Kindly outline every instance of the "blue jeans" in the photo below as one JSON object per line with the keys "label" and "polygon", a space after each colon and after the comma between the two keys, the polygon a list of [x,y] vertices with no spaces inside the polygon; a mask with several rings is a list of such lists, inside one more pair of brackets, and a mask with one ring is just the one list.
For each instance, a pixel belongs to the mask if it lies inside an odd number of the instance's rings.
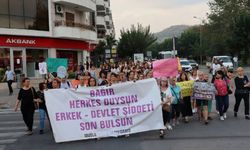
{"label": "blue jeans", "polygon": [[218,108],[219,110],[220,116],[224,116],[222,115],[227,112],[229,105],[229,96],[227,95],[225,96],[217,96],[217,100],[216,98],[218,104]]}
{"label": "blue jeans", "polygon": [[40,130],[44,130],[45,119],[46,111],[43,109],[39,109],[39,113],[40,125]]}

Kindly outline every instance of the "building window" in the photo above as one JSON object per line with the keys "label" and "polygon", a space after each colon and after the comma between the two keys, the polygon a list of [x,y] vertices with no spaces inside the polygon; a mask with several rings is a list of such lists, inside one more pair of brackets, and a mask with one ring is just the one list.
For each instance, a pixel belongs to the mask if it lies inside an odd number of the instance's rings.
{"label": "building window", "polygon": [[74,71],[75,67],[76,65],[77,67],[78,61],[77,52],[75,51],[57,50],[57,58],[64,58],[68,59],[68,71]]}
{"label": "building window", "polygon": [[0,27],[5,28],[26,29],[38,30],[49,31],[49,27],[48,6],[48,0],[0,0]]}
{"label": "building window", "polygon": [[75,19],[75,15],[72,13],[66,12],[66,16],[65,14],[66,18],[66,26],[70,26],[73,27],[74,25]]}
{"label": "building window", "polygon": [[10,49],[6,48],[0,48],[0,79],[4,78],[3,77],[7,66],[10,66]]}
{"label": "building window", "polygon": [[27,69],[27,76],[30,77],[38,77],[38,73],[39,67],[38,67],[40,62],[44,62],[48,57],[48,50],[46,49],[26,49],[26,53]]}

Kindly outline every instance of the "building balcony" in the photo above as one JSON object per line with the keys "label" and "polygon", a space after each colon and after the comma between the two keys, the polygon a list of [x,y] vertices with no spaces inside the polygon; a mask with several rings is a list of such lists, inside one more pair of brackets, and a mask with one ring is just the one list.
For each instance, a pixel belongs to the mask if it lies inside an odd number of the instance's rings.
{"label": "building balcony", "polygon": [[105,16],[105,21],[111,22],[112,20],[110,16],[108,15]]}
{"label": "building balcony", "polygon": [[79,10],[83,10],[93,12],[91,11],[96,11],[96,0],[53,0],[54,3],[62,4],[63,5],[72,7]]}
{"label": "building balcony", "polygon": [[104,7],[104,0],[96,0],[96,5],[103,5]]}
{"label": "building balcony", "polygon": [[97,16],[96,19],[96,24],[99,25],[104,25],[105,26],[106,25],[105,18],[106,17],[101,16]]}
{"label": "building balcony", "polygon": [[65,38],[76,39],[80,40],[95,41],[97,40],[97,35],[96,28],[93,26],[77,23],[73,22],[59,21],[55,21],[54,24],[54,28],[53,33],[54,37]]}

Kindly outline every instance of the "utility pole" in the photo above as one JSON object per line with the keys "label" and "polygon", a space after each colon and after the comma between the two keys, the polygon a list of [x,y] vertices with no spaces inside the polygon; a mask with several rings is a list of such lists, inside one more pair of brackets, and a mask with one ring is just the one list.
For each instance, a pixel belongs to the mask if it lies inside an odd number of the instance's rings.
{"label": "utility pole", "polygon": [[175,36],[173,36],[173,47],[174,59],[176,56],[176,51],[175,40]]}

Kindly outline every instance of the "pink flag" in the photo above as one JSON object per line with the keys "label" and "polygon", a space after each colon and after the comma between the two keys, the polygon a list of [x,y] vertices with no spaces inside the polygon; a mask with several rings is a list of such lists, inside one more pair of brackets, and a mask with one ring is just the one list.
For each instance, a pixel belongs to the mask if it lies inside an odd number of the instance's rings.
{"label": "pink flag", "polygon": [[171,59],[167,59],[157,60],[153,62],[153,77],[159,78],[160,77],[173,77],[177,75],[178,73],[178,62],[177,58],[169,58]]}

